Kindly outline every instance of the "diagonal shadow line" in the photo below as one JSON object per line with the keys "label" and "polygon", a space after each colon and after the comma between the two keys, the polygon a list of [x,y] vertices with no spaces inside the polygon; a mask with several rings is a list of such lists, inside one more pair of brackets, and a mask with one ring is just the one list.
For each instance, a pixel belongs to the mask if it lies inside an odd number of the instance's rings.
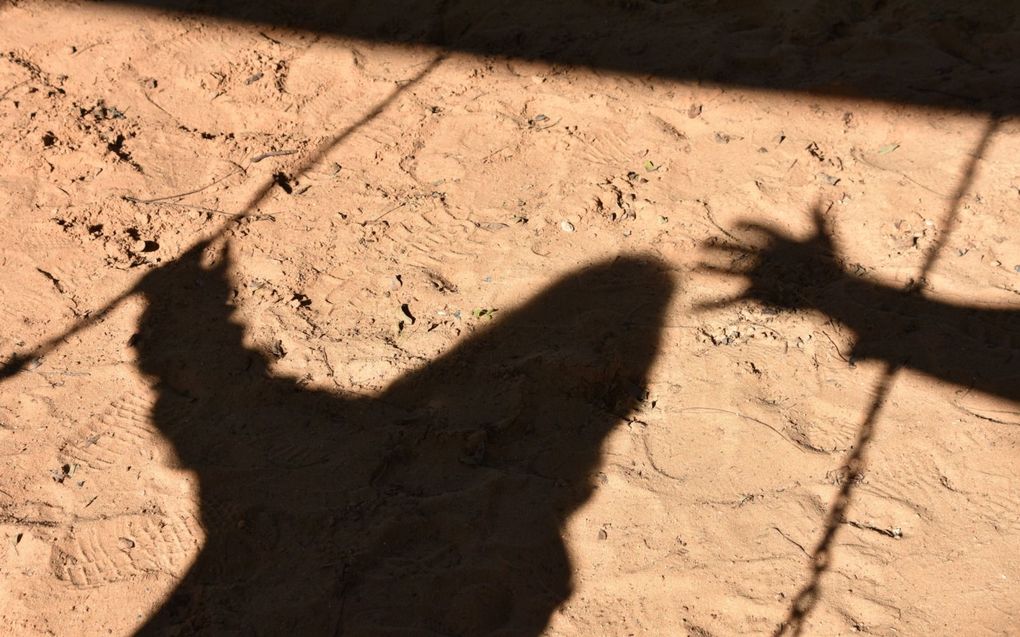
{"label": "diagonal shadow line", "polygon": [[866,450],[873,437],[879,414],[901,368],[899,364],[890,362],[886,364],[874,390],[874,397],[859,428],[853,447],[844,465],[846,469],[840,488],[829,509],[822,535],[811,556],[811,571],[808,581],[793,599],[786,617],[773,634],[773,637],[788,635],[798,636],[803,634],[804,624],[819,601],[821,578],[831,565],[833,543],[845,519],[846,512],[852,502],[855,486],[863,476],[866,463]]}
{"label": "diagonal shadow line", "polygon": [[[102,320],[124,301],[139,291],[139,282],[107,302],[104,306],[81,319],[64,332],[43,342],[27,352],[14,355],[0,367],[0,383],[24,370],[29,364],[46,356],[69,338]],[[339,132],[322,144],[296,168],[296,176],[301,177],[331,151],[355,133],[378,117],[403,94],[421,82],[449,56],[443,53],[433,58],[419,73],[399,86],[360,119]],[[242,209],[224,222],[215,233],[196,242],[183,251],[182,255],[190,253],[199,245],[208,245],[226,236],[237,224],[250,215],[268,197],[276,183],[275,178],[269,177]],[[159,267],[167,268],[174,263],[176,258]]]}
{"label": "diagonal shadow line", "polygon": [[[899,373],[903,367],[901,362],[891,360],[886,362],[873,391],[873,395],[850,452],[843,466],[845,471],[840,488],[827,513],[823,532],[811,556],[811,571],[807,582],[793,599],[785,618],[773,633],[773,637],[798,636],[803,634],[805,623],[816,606],[821,594],[821,579],[831,566],[833,544],[842,525],[846,520],[846,513],[853,500],[854,489],[864,476],[868,446],[872,441],[881,411]],[[926,280],[957,223],[962,200],[973,183],[978,163],[986,153],[991,140],[1001,123],[999,116],[993,114],[968,162],[951,201],[944,225],[946,229],[928,253],[916,279],[909,284],[908,293],[920,294]]]}

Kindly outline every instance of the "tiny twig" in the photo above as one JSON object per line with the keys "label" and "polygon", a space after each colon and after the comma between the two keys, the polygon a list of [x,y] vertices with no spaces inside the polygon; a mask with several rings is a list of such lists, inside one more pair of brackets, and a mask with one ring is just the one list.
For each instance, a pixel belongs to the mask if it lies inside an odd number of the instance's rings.
{"label": "tiny twig", "polygon": [[238,171],[247,176],[247,169],[243,166],[236,162],[230,159],[225,159],[226,162],[236,167]]}
{"label": "tiny twig", "polygon": [[810,557],[810,554],[806,550],[803,545],[794,540],[776,526],[771,527],[777,532],[785,539],[800,549],[802,553],[806,556]]}
{"label": "tiny twig", "polygon": [[505,145],[493,151],[486,156],[482,160],[483,163],[487,163],[489,159],[509,147]]}
{"label": "tiny twig", "polygon": [[147,92],[143,91],[143,95],[149,103],[156,107],[156,108],[175,120],[177,119],[176,117],[157,103],[151,98]]}
{"label": "tiny twig", "polygon": [[204,191],[220,183],[240,171],[235,169],[229,173],[202,187],[191,191],[143,200],[133,196],[124,196],[126,200],[136,203],[151,204],[166,201],[172,199],[177,199]]}
{"label": "tiny twig", "polygon": [[260,154],[256,156],[251,159],[251,163],[257,163],[265,159],[273,157],[292,155],[298,152],[297,150],[284,150],[280,151],[271,151]]}
{"label": "tiny twig", "polygon": [[[1009,426],[1016,426],[1020,425],[1020,422],[1011,422],[983,415],[967,408],[959,404],[957,401],[954,400],[949,402],[960,411],[966,414],[979,419],[997,424]],[[1020,416],[1020,413],[1002,410],[1002,413],[1011,415]]]}
{"label": "tiny twig", "polygon": [[823,330],[818,331],[831,343],[840,359],[849,364],[852,364],[851,360],[847,357],[841,352],[839,347],[833,339]]}
{"label": "tiny twig", "polygon": [[21,86],[29,83],[29,79],[15,84],[4,91],[0,96],[0,102],[11,92],[15,89]]}
{"label": "tiny twig", "polygon": [[774,427],[766,422],[739,412],[719,408],[707,407],[688,407],[679,409],[680,413],[689,412],[695,412],[722,413],[732,415],[761,425],[771,430],[797,449],[802,453],[806,453],[803,448]]}
{"label": "tiny twig", "polygon": [[402,202],[388,209],[374,219],[362,223],[374,223],[379,221],[389,214],[407,205],[407,202]]}
{"label": "tiny twig", "polygon": [[953,195],[947,195],[937,191],[919,182],[905,173],[896,169],[884,167],[871,161],[860,151],[855,152],[851,151],[851,156],[868,166],[877,170],[893,173],[902,177],[919,187],[945,200],[951,200]]}
{"label": "tiny twig", "polygon": [[103,41],[98,41],[88,45],[83,48],[75,50],[72,54],[72,56],[76,56],[84,52],[100,45],[109,43],[109,40],[101,40]]}
{"label": "tiny twig", "polygon": [[714,226],[726,236],[741,246],[747,246],[746,242],[741,240],[722,227],[714,218],[711,208],[707,202],[703,200],[698,200],[702,205],[706,213],[707,218],[712,224]]}
{"label": "tiny twig", "polygon": [[532,126],[533,130],[538,131],[543,131],[554,127],[559,124],[562,120],[562,118],[558,118],[556,121],[549,124],[545,126]]}
{"label": "tiny twig", "polygon": [[843,523],[858,529],[872,531],[891,538],[898,539],[902,537],[902,532],[899,528],[891,529],[887,529],[864,523],[844,518],[842,520]]}
{"label": "tiny twig", "polygon": [[[165,201],[154,202],[166,206],[172,206],[181,208],[192,209],[212,214],[231,217],[235,215],[228,212],[196,205],[192,205],[179,202]],[[155,203],[135,199],[130,197],[124,197],[124,199],[133,203],[144,204],[150,204]]]}

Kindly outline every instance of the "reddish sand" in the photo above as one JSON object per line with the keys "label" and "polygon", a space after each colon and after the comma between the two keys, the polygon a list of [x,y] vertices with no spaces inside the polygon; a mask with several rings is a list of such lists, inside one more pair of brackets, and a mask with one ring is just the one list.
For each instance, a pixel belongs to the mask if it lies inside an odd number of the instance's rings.
{"label": "reddish sand", "polygon": [[[526,62],[439,52],[89,3],[23,2],[0,9],[0,359],[23,353],[81,323],[126,290],[142,288],[0,385],[0,634],[130,635],[153,617],[188,634],[327,634],[770,635],[787,617],[796,594],[812,581],[812,559],[867,409],[890,359],[917,354],[894,376],[832,543],[805,635],[1007,635],[1020,627],[1020,419],[1016,362],[1020,280],[1020,126],[1004,118],[976,159],[989,118],[889,104],[713,86]],[[812,209],[822,213],[837,259],[796,261],[815,230]],[[938,249],[918,306],[899,295]],[[1004,310],[969,323],[953,306]],[[953,195],[973,161],[976,174],[957,206]],[[759,248],[772,249],[774,268],[754,264]],[[195,242],[212,237],[207,252],[181,257]],[[753,299],[721,304],[749,286]]]}

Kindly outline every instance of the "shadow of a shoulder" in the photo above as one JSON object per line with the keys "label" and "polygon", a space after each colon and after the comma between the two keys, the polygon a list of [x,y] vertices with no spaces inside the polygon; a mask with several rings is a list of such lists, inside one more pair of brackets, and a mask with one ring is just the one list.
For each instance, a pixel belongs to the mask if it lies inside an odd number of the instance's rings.
{"label": "shadow of a shoulder", "polygon": [[149,304],[136,337],[140,365],[161,390],[153,418],[184,464],[198,475],[207,542],[193,567],[140,633],[230,631],[371,634],[481,634],[538,635],[572,589],[571,566],[560,534],[567,517],[593,493],[604,437],[639,404],[660,343],[663,317],[675,286],[662,262],[626,256],[572,272],[518,308],[506,312],[424,368],[405,374],[375,399],[351,399],[305,390],[292,380],[270,378],[266,355],[244,346],[241,325],[234,321],[227,263],[203,268],[198,250],[143,285]]}

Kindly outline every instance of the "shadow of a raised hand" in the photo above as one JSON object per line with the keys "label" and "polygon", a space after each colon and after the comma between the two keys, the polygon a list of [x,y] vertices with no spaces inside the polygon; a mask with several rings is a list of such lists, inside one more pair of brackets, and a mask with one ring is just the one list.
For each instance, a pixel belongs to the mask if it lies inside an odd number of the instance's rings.
{"label": "shadow of a raised hand", "polygon": [[[753,223],[741,224],[743,232],[760,238],[761,248],[732,242],[719,242],[705,246],[715,257],[701,266],[702,271],[747,279],[748,287],[735,297],[702,305],[706,309],[722,307],[748,301],[757,302],[774,309],[792,311],[817,311],[847,327],[855,337],[850,359],[886,361],[971,389],[1020,402],[1020,309],[974,307],[931,299],[914,290],[881,283],[849,271],[822,211],[816,207],[812,212],[815,233],[800,241],[777,229]],[[718,258],[729,258],[729,265],[718,265]]]}
{"label": "shadow of a raised hand", "polygon": [[197,247],[170,265],[151,272],[139,287],[148,303],[134,341],[142,371],[152,378],[159,395],[151,416],[182,464],[197,476],[205,545],[191,569],[138,634],[465,635],[539,635],[572,590],[572,570],[561,532],[570,514],[595,490],[603,440],[639,404],[658,347],[663,316],[674,286],[661,263],[629,257],[593,265],[563,278],[423,368],[407,374],[375,398],[347,398],[302,387],[295,379],[270,375],[267,355],[242,343],[243,328],[235,319],[226,256],[213,266],[202,266],[204,245]]}
{"label": "shadow of a raised hand", "polygon": [[815,231],[808,239],[798,240],[776,228],[750,222],[741,223],[739,228],[742,233],[755,237],[762,248],[730,241],[721,241],[705,246],[714,253],[732,259],[727,267],[703,262],[701,269],[708,272],[747,278],[749,286],[737,297],[706,304],[705,308],[729,306],[744,301],[753,300],[776,309],[793,310],[818,309],[821,302],[817,295],[828,286],[838,282],[847,275],[838,259],[838,250],[821,210],[816,207],[811,210]]}

